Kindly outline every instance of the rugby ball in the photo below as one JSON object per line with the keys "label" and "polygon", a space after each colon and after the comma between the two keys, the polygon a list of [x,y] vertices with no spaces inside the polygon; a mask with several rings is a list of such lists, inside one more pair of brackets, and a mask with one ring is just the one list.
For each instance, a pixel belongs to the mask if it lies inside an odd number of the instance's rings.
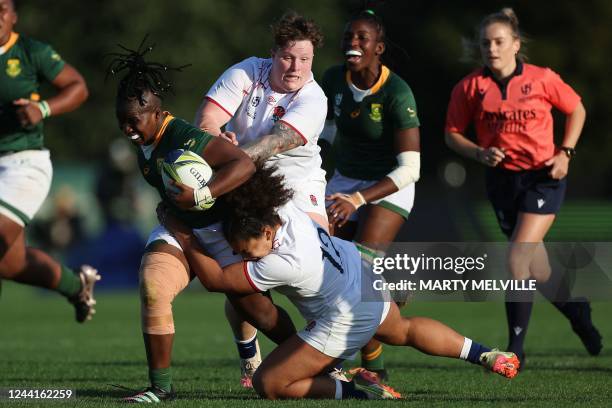
{"label": "rugby ball", "polygon": [[[163,183],[166,191],[175,191],[177,188],[172,185],[171,181],[179,182],[195,190],[206,186],[213,176],[213,170],[205,160],[200,156],[192,151],[180,149],[176,149],[167,154],[162,164],[161,172]],[[192,209],[201,209],[195,207]]]}

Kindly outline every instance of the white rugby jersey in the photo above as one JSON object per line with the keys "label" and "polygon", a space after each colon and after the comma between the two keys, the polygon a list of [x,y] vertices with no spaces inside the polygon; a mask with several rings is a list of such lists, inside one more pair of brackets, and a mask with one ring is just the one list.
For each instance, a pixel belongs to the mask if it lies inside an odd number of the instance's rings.
{"label": "white rugby jersey", "polygon": [[259,292],[274,289],[288,297],[307,321],[332,314],[348,312],[361,301],[361,260],[359,252],[353,243],[330,236],[292,203],[283,206],[278,213],[284,224],[276,231],[272,252],[259,260],[245,262],[244,272],[252,287]]}
{"label": "white rugby jersey", "polygon": [[327,111],[326,96],[311,74],[309,79],[299,91],[288,93],[278,93],[272,90],[269,80],[273,59],[250,57],[226,70],[207,93],[206,98],[217,105],[232,117],[225,130],[235,132],[240,146],[269,134],[275,123],[280,120],[299,133],[302,137],[304,145],[273,156],[267,161],[278,166],[280,172],[284,175],[288,185],[295,189],[299,189],[299,182],[306,180],[325,180],[325,173],[321,168],[320,149],[317,144],[318,138],[322,131]]}

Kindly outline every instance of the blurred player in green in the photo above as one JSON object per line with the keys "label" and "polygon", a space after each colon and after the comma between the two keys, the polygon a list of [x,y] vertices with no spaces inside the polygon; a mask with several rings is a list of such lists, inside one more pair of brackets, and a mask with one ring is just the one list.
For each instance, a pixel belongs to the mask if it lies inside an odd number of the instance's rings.
{"label": "blurred player in green", "polygon": [[[333,148],[336,169],[326,188],[327,209],[331,228],[335,236],[361,244],[362,250],[372,249],[384,251],[394,239],[407,218],[413,206],[416,182],[419,178],[420,166],[420,146],[419,123],[413,94],[406,82],[384,65],[381,59],[385,49],[385,31],[381,19],[368,9],[350,20],[345,29],[341,47],[346,63],[327,69],[321,83],[328,100],[328,108],[326,125],[320,141],[324,154]],[[381,343],[373,340],[362,349],[362,365],[368,370],[377,372],[382,378],[386,377]]]}
{"label": "blurred player in green", "polygon": [[[75,306],[77,322],[83,322],[91,318],[94,312],[93,286],[100,278],[96,270],[88,266],[82,266],[78,274],[37,249],[25,245],[25,228],[35,215],[47,197],[52,179],[52,168],[49,151],[43,147],[43,120],[50,116],[62,114],[76,109],[86,100],[88,93],[85,81],[78,71],[67,63],[48,45],[12,31],[18,19],[13,0],[0,0],[0,278],[54,290],[66,297]],[[47,99],[42,99],[38,91],[42,81],[50,82],[57,91]]]}

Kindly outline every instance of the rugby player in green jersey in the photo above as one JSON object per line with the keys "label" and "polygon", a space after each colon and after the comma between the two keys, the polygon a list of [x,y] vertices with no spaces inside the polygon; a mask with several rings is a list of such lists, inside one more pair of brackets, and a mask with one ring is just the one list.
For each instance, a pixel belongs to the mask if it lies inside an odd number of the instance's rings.
{"label": "rugby player in green jersey", "polygon": [[[57,291],[68,299],[76,307],[76,321],[81,322],[91,319],[94,312],[93,286],[100,278],[95,269],[84,265],[77,274],[67,267],[59,263],[44,252],[25,245],[25,229],[42,205],[50,189],[52,177],[52,166],[49,152],[43,145],[43,120],[52,115],[59,115],[76,109],[87,99],[88,91],[84,80],[77,70],[68,64],[48,45],[12,31],[18,19],[13,0],[0,0],[0,278]],[[57,91],[47,99],[42,99],[38,91],[42,81],[49,82]]]}
{"label": "rugby player in green jersey", "polygon": [[[410,88],[400,77],[392,72],[382,63],[381,58],[385,50],[385,32],[381,19],[368,9],[354,17],[346,26],[342,43],[342,51],[345,58],[345,64],[328,69],[323,77],[322,86],[328,99],[328,109],[326,125],[320,141],[323,156],[332,148],[336,167],[335,173],[329,181],[326,189],[328,214],[333,235],[349,240],[354,240],[366,247],[383,251],[394,239],[410,213],[414,200],[415,182],[419,179],[420,165],[420,147],[419,124],[414,97]],[[374,340],[362,349],[362,362],[365,368],[386,377],[380,343]]]}
{"label": "rugby player in green jersey", "polygon": [[[152,62],[146,62],[142,56],[152,48],[143,48],[144,40],[139,49],[122,54],[116,54],[108,73],[117,74],[127,69],[127,73],[119,83],[116,105],[116,113],[120,129],[138,148],[138,162],[141,172],[148,183],[156,188],[161,198],[170,208],[174,215],[192,228],[203,248],[221,263],[224,258],[239,257],[230,250],[220,249],[219,243],[210,239],[211,233],[222,228],[220,224],[222,205],[213,205],[216,198],[245,182],[256,171],[253,162],[242,150],[222,138],[213,136],[162,109],[162,96],[171,86],[163,74],[171,68]],[[124,399],[128,402],[157,402],[174,398],[170,369],[174,329],[172,301],[189,283],[195,276],[190,268],[178,242],[163,226],[157,226],[150,234],[142,260],[139,274],[140,282],[142,329],[148,363],[151,386],[143,391]],[[161,178],[161,164],[168,153],[176,149],[186,149],[201,155],[215,171],[214,176],[207,185],[195,191],[177,182],[173,191],[167,191]],[[289,323],[277,325],[278,310],[268,298],[260,294],[232,299],[232,304],[244,311],[245,318],[274,340],[284,339],[296,331],[285,312],[281,311]],[[260,321],[270,322],[276,332],[270,332],[261,327]],[[282,330],[286,330],[277,339],[274,334]],[[193,210],[194,205],[207,211]]]}

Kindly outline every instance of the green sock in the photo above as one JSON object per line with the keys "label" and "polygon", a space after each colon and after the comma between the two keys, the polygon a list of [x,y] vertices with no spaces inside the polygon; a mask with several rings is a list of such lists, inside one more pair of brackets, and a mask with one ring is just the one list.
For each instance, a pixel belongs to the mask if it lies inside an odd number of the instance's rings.
{"label": "green sock", "polygon": [[171,381],[172,383],[170,367],[167,368],[153,369],[149,369],[149,375],[150,381],[152,385],[163,390],[167,392],[171,392]]}
{"label": "green sock", "polygon": [[368,354],[362,353],[362,365],[364,369],[371,370],[384,370],[384,364],[383,349],[381,344],[376,350]]}
{"label": "green sock", "polygon": [[60,282],[55,290],[65,296],[69,298],[74,296],[80,292],[81,288],[81,281],[78,275],[74,273],[74,271],[64,265],[61,265],[61,271]]}

